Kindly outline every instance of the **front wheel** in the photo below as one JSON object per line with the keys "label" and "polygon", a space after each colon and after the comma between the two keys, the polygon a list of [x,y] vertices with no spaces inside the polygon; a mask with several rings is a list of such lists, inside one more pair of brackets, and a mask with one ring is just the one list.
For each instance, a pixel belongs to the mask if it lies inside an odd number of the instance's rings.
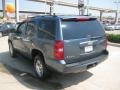
{"label": "front wheel", "polygon": [[46,78],[48,75],[48,71],[42,57],[38,54],[38,56],[37,54],[34,58],[34,66],[35,72],[38,78],[42,80]]}

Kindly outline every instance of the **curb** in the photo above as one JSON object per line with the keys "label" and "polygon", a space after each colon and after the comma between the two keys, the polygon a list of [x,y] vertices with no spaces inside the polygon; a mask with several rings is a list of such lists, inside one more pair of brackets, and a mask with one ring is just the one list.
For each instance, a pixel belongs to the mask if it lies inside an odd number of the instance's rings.
{"label": "curb", "polygon": [[116,43],[108,42],[108,45],[118,47],[120,47],[120,44]]}

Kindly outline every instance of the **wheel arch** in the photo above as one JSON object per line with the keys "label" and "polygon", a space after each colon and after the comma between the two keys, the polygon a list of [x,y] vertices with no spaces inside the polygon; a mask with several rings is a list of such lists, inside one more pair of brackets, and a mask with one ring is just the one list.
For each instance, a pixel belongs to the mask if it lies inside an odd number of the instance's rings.
{"label": "wheel arch", "polygon": [[42,58],[42,59],[45,64],[45,58],[43,52],[37,49],[32,49],[31,52],[32,60],[34,60],[35,55],[39,54]]}

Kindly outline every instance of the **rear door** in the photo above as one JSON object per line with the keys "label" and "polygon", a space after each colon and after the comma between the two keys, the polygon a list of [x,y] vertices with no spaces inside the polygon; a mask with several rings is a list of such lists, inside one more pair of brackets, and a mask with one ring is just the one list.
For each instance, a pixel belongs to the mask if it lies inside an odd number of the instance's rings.
{"label": "rear door", "polygon": [[30,56],[31,52],[31,50],[33,42],[32,38],[35,36],[36,29],[35,22],[33,21],[29,21],[27,24],[27,28],[25,32],[25,34],[22,40],[24,47],[24,51],[26,56]]}
{"label": "rear door", "polygon": [[63,20],[62,23],[62,30],[64,42],[64,54],[66,63],[71,63],[83,61],[88,60],[92,58],[94,58],[100,55],[101,55],[102,51],[105,50],[106,38],[105,32],[103,28],[99,22],[95,19],[71,19],[69,20]]}

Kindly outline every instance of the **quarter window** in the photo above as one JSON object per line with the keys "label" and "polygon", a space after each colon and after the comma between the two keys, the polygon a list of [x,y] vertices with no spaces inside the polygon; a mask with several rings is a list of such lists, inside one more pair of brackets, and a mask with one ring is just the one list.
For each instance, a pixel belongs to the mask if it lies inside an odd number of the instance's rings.
{"label": "quarter window", "polygon": [[55,26],[55,20],[44,20],[40,22],[39,23],[39,36],[43,38],[50,39],[54,39],[55,37],[55,28],[56,24]]}

